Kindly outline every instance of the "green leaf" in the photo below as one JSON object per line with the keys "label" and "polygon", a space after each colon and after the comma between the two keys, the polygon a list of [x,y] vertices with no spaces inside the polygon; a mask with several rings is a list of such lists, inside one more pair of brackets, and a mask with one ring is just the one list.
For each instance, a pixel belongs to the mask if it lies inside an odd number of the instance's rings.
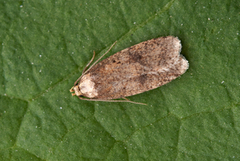
{"label": "green leaf", "polygon": [[[240,14],[240,0],[200,1],[155,0],[151,1],[75,1],[66,1],[62,0],[54,1],[10,1],[0,1],[0,42],[1,46],[0,67],[0,160],[69,160],[73,161],[88,160],[240,160],[240,154],[240,63],[240,30],[239,26]],[[146,103],[148,106],[126,103],[92,102],[80,100],[76,97],[72,97],[69,91],[92,56],[94,50],[99,58],[116,40],[117,43],[105,58],[121,50],[146,40],[169,35],[177,36],[182,42],[182,53],[189,62],[189,68],[185,74],[168,84],[154,90],[137,95],[128,98],[133,101]]]}

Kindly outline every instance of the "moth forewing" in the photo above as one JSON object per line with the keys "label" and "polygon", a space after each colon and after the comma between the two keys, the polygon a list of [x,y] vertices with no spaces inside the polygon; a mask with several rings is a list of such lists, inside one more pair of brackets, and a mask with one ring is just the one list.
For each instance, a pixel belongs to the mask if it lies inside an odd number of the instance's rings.
{"label": "moth forewing", "polygon": [[[102,101],[113,102],[117,101],[132,102],[128,100],[112,100],[114,99],[123,98],[145,92],[154,89],[171,81],[184,73],[188,68],[188,61],[180,54],[181,48],[180,40],[176,37],[170,36],[162,37],[145,41],[123,50],[97,63],[112,47],[91,66],[82,74],[70,91],[75,93],[80,99],[94,101]],[[82,96],[86,97],[88,98],[82,98]]]}

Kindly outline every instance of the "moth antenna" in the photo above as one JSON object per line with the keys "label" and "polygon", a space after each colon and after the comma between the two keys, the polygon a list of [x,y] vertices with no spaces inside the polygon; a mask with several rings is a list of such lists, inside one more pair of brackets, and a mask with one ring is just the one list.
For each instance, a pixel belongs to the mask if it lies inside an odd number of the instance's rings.
{"label": "moth antenna", "polygon": [[75,86],[82,77],[84,74],[84,73],[89,65],[91,64],[95,57],[95,51],[93,51],[93,55],[91,59],[87,65],[85,67],[82,72],[82,75],[75,81],[74,86]]}
{"label": "moth antenna", "polygon": [[147,104],[139,102],[130,101],[130,100],[124,97],[122,98],[126,100],[126,102],[137,104],[143,105],[147,105]]}
{"label": "moth antenna", "polygon": [[86,70],[86,69],[90,64],[93,60],[95,56],[95,50],[94,52],[94,56],[87,65],[84,69],[81,76],[75,81],[74,86],[75,86],[82,77],[82,76],[88,72],[101,58],[109,52],[116,43],[118,41],[115,41],[107,51],[108,52],[106,52],[98,59]]}
{"label": "moth antenna", "polygon": [[106,55],[112,48],[116,43],[118,41],[115,41],[107,51],[98,59],[83,73],[83,75],[89,71],[96,63],[100,61],[102,57]]}
{"label": "moth antenna", "polygon": [[82,76],[83,74],[86,70],[89,65],[91,64],[95,57],[95,51],[93,51],[93,55],[91,59],[87,65],[85,67],[82,72]]}
{"label": "moth antenna", "polygon": [[142,105],[146,105],[148,104],[138,102],[130,101],[130,100],[126,98],[122,98],[126,100],[109,100],[95,99],[91,99],[79,97],[79,99],[89,101],[94,101],[109,102],[126,102],[136,104]]}

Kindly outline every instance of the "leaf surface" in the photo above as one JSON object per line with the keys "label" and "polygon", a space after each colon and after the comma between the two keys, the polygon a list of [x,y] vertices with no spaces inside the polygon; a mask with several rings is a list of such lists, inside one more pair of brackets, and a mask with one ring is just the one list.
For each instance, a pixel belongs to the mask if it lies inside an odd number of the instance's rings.
{"label": "leaf surface", "polygon": [[[239,1],[222,0],[218,1],[179,1],[175,0],[151,1],[75,1],[42,1],[38,0],[32,1],[0,1],[0,42],[1,46],[0,69],[0,160],[69,160],[73,161],[86,160],[200,160],[234,160],[240,158],[240,93],[240,62],[240,33],[239,22],[240,16]],[[189,62],[189,68],[185,74],[168,84],[154,90],[137,95],[128,98],[133,101],[147,103],[147,106],[125,103],[91,102],[80,100],[76,97],[72,97],[69,91],[85,66],[91,58],[94,49],[98,58],[116,41],[116,45],[104,58],[133,45],[150,39],[170,35],[176,36],[182,41],[182,53]]]}

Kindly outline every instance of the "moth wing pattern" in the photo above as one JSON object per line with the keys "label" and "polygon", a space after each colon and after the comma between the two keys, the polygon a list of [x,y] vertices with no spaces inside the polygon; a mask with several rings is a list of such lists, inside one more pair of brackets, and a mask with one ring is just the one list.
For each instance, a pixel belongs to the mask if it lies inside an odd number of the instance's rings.
{"label": "moth wing pattern", "polygon": [[[181,45],[180,40],[176,37],[171,36],[167,36],[149,40],[125,49],[103,60],[91,68],[82,78],[79,83],[82,84],[81,88],[83,95],[90,98],[101,99],[113,99],[126,97],[137,94],[154,89],[167,83],[171,81],[184,73],[188,68],[188,62],[180,53],[181,49]],[[90,80],[91,88],[92,93],[88,93],[89,89],[85,85],[86,80]]]}

